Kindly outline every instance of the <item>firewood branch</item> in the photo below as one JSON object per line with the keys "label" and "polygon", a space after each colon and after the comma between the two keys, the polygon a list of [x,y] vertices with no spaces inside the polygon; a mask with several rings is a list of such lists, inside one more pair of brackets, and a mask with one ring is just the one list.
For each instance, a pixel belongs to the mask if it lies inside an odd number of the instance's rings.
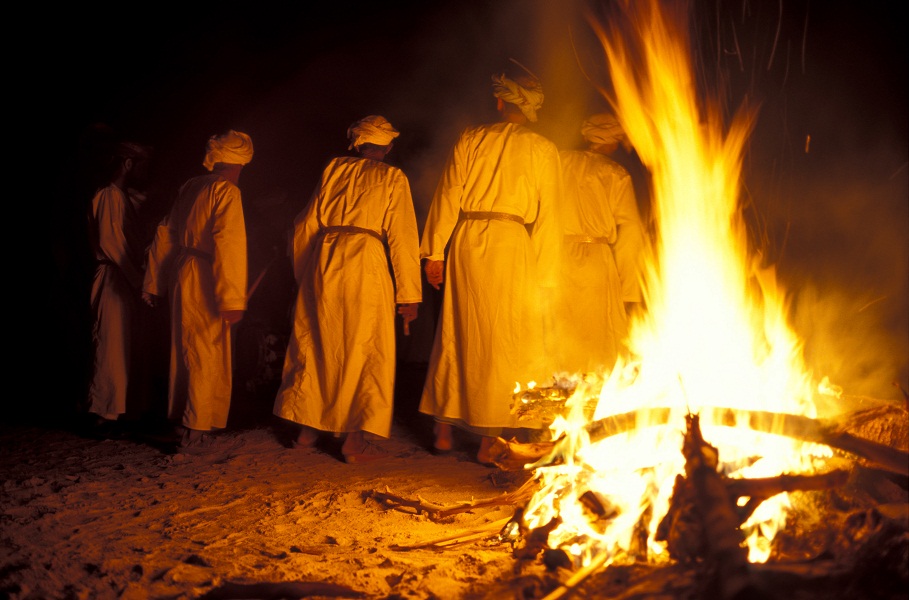
{"label": "firewood branch", "polygon": [[[718,407],[705,407],[699,412],[703,423],[732,427],[746,427],[755,431],[779,435],[806,442],[823,444],[868,460],[883,469],[909,477],[909,453],[841,431],[836,424],[798,415],[765,411],[752,411]],[[499,438],[491,449],[492,461],[503,470],[517,470],[557,464],[563,460],[569,448],[565,437],[555,441],[524,444]],[[663,407],[642,409],[603,418],[588,424],[584,427],[592,444],[608,437],[646,427],[667,425],[678,410]]]}
{"label": "firewood branch", "polygon": [[496,497],[477,500],[463,501],[453,504],[441,504],[427,500],[419,496],[415,498],[407,498],[394,493],[387,486],[384,492],[376,490],[371,493],[372,497],[391,509],[414,514],[425,514],[434,520],[441,520],[453,515],[482,508],[489,508],[499,506],[514,506],[522,504],[531,498],[535,490],[536,482],[531,479],[524,483],[521,487],[514,491],[505,493]]}
{"label": "firewood branch", "polygon": [[392,545],[390,549],[398,551],[407,551],[423,549],[438,550],[442,550],[456,547],[480,540],[486,539],[498,534],[502,529],[511,519],[506,518],[485,525],[472,530],[460,532],[456,534],[417,544],[404,546],[400,545]]}

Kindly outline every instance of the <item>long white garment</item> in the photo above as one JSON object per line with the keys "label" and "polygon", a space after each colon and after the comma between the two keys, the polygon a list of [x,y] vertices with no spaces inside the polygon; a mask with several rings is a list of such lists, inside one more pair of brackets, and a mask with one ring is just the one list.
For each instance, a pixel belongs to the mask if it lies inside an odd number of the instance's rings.
{"label": "long white garment", "polygon": [[240,188],[216,174],[207,174],[190,179],[182,186],[171,212],[158,227],[149,254],[144,290],[156,295],[169,295],[171,315],[171,358],[169,382],[169,417],[192,429],[205,431],[226,426],[230,406],[232,379],[230,327],[221,319],[220,311],[245,310],[247,305],[247,250],[245,225]]}
{"label": "long white garment", "polygon": [[641,302],[640,271],[645,238],[631,178],[626,169],[605,155],[587,150],[573,150],[561,152],[564,188],[563,201],[560,206],[566,234],[561,290],[553,333],[562,370],[570,372],[607,372],[611,370],[618,355],[623,351],[628,325],[624,302]]}
{"label": "long white garment", "polygon": [[140,246],[138,225],[132,203],[126,193],[112,184],[98,190],[93,198],[88,218],[88,230],[96,262],[91,291],[93,366],[88,395],[88,410],[109,419],[114,419],[126,412],[135,313],[138,309],[139,289],[142,281],[141,262],[142,250]]}
{"label": "long white garment", "polygon": [[282,381],[274,406],[274,415],[320,430],[341,433],[364,431],[388,438],[393,414],[396,359],[395,324],[396,304],[421,302],[422,296],[418,232],[409,182],[402,170],[385,163],[364,158],[343,157],[330,160],[307,207],[295,218],[292,257],[298,290],[294,311],[293,333],[286,353]]}
{"label": "long white garment", "polygon": [[[524,426],[510,410],[516,383],[524,387],[531,381],[543,381],[550,373],[544,352],[540,289],[554,287],[561,234],[555,211],[560,194],[561,180],[558,150],[552,142],[521,125],[500,123],[466,129],[454,146],[433,199],[422,236],[421,257],[437,260],[446,258],[444,291],[440,315],[419,411],[475,431]],[[461,212],[489,212],[510,214],[532,225],[532,236],[522,223],[500,218],[459,219]]]}

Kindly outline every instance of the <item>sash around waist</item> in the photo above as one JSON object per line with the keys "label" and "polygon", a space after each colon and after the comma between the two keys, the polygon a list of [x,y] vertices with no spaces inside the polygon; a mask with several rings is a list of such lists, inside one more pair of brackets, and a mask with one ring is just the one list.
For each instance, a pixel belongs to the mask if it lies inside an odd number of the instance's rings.
{"label": "sash around waist", "polygon": [[609,244],[609,239],[606,237],[595,237],[584,235],[565,235],[563,239],[567,242],[582,243],[605,244]]}
{"label": "sash around waist", "polygon": [[383,235],[371,229],[349,225],[346,226],[324,226],[320,227],[320,233],[324,235],[328,233],[359,234],[365,234],[370,235],[375,238],[384,243]]}
{"label": "sash around waist", "polygon": [[524,221],[522,217],[510,213],[489,211],[461,211],[459,214],[459,221],[470,220],[495,220],[512,221],[524,225]]}

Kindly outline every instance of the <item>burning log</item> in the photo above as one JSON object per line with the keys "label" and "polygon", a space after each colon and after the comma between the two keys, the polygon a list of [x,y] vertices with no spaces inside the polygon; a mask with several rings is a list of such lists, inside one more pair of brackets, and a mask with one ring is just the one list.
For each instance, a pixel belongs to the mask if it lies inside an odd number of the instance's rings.
{"label": "burning log", "polygon": [[699,415],[686,416],[687,428],[682,450],[685,457],[685,476],[677,475],[670,509],[659,525],[656,535],[657,541],[666,541],[671,557],[684,562],[693,562],[704,559],[716,568],[717,581],[720,598],[736,598],[756,595],[748,591],[756,589],[751,577],[746,549],[742,545],[744,540],[740,528],[740,522],[723,476],[718,472],[719,458],[718,450],[703,439],[699,424]]}
{"label": "burning log", "polygon": [[764,500],[783,492],[821,490],[831,489],[845,485],[849,477],[849,473],[844,470],[835,470],[827,473],[816,475],[780,475],[775,477],[747,479],[726,479],[725,484],[728,496],[733,499],[748,497],[748,502],[737,510],[740,522],[745,522]]}
{"label": "burning log", "polygon": [[[742,410],[719,407],[706,407],[701,412],[703,419],[708,422],[730,427],[745,427],[761,432],[780,435],[807,442],[822,444],[856,455],[877,465],[881,468],[903,476],[909,476],[909,454],[905,451],[852,435],[839,429],[836,424],[792,414]],[[513,470],[556,464],[562,461],[567,450],[565,437],[558,440],[528,444],[497,439],[490,451],[493,462],[502,469]],[[588,424],[584,428],[592,444],[613,435],[630,432],[643,427],[667,425],[676,409],[659,407],[638,410],[606,417]]]}
{"label": "burning log", "polygon": [[[551,441],[523,443],[513,439],[507,441],[502,438],[497,438],[489,450],[492,462],[502,469],[508,471],[519,471],[529,467],[532,468],[545,457],[560,450],[557,441]],[[561,456],[557,455],[550,460],[545,461],[546,464],[555,464],[561,461]]]}

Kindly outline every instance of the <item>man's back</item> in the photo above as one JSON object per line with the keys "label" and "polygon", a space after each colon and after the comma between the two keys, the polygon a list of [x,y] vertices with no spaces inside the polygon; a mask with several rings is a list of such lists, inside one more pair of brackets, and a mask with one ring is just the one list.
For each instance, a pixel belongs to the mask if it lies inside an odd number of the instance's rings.
{"label": "man's back", "polygon": [[558,150],[551,141],[524,126],[512,123],[499,122],[494,124],[469,128],[463,132],[453,152],[453,160],[463,173],[464,194],[462,204],[466,209],[477,210],[515,210],[519,214],[531,209],[531,213],[522,215],[528,223],[535,219],[535,200],[550,189],[554,190],[559,178],[556,172]]}

